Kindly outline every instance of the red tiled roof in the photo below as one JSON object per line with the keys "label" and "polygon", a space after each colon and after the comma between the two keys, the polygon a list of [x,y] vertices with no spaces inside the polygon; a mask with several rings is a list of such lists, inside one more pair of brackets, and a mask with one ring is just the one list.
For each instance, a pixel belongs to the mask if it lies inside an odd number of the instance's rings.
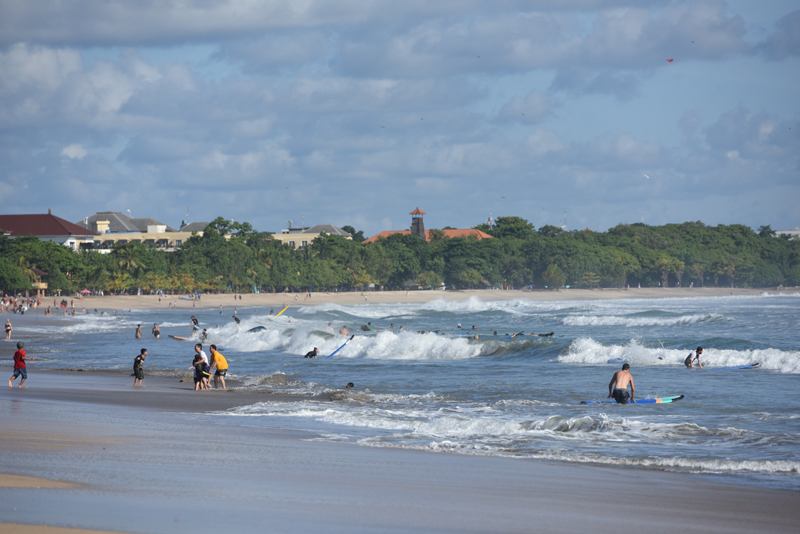
{"label": "red tiled roof", "polygon": [[414,211],[410,212],[410,214],[415,215],[423,215],[427,213],[423,211],[418,208],[417,207]]}
{"label": "red tiled roof", "polygon": [[44,214],[0,215],[0,227],[9,232],[10,237],[17,237],[29,235],[42,236],[70,235],[85,236],[97,236],[101,234],[81,227],[70,222],[48,213]]}
{"label": "red tiled roof", "polygon": [[[490,238],[492,238],[492,236],[476,229],[444,229],[446,230],[439,230],[444,233],[445,237],[451,238],[475,236],[479,240]],[[364,241],[366,243],[372,243],[376,241],[380,238],[386,238],[395,234],[410,234],[411,230],[404,230],[402,231],[383,231]],[[430,231],[425,231],[426,241],[430,241]]]}

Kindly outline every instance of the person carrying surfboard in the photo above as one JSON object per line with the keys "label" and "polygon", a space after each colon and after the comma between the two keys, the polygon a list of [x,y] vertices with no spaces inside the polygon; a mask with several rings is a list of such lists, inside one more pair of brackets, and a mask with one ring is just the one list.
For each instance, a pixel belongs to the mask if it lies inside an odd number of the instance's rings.
{"label": "person carrying surfboard", "polygon": [[688,368],[694,368],[693,360],[694,361],[696,360],[699,368],[702,369],[703,367],[700,357],[703,352],[703,347],[697,347],[697,349],[689,354],[684,361],[685,366]]}
{"label": "person carrying surfboard", "polygon": [[[634,402],[635,390],[633,378],[629,371],[630,365],[626,363],[622,365],[622,370],[615,372],[609,384],[609,398],[613,397],[616,402],[620,404],[627,404],[630,402]],[[631,392],[626,391],[630,383]]]}

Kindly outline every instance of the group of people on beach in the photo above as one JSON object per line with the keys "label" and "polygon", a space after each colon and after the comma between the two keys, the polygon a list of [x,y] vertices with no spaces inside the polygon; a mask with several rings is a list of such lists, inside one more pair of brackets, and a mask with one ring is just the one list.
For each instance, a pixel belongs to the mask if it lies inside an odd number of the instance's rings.
{"label": "group of people on beach", "polygon": [[214,382],[214,389],[218,389],[219,382],[222,386],[222,389],[226,389],[225,379],[228,369],[228,363],[226,359],[217,349],[216,345],[212,344],[209,347],[211,355],[210,362],[208,357],[204,351],[201,343],[197,343],[194,348],[195,350],[195,356],[192,365],[189,369],[193,371],[194,386],[195,391],[208,390],[210,385],[210,378],[213,372]]}

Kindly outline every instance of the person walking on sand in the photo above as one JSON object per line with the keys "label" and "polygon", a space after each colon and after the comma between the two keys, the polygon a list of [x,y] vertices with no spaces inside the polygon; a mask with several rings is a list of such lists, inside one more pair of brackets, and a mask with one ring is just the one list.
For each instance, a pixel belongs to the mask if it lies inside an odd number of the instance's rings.
{"label": "person walking on sand", "polygon": [[151,337],[158,339],[160,338],[160,329],[157,324],[155,322],[151,333]]}
{"label": "person walking on sand", "polygon": [[134,387],[142,385],[143,375],[143,366],[145,358],[147,355],[147,349],[142,348],[139,355],[135,357],[133,365],[134,377],[135,375]]}
{"label": "person walking on sand", "polygon": [[699,368],[702,369],[703,367],[700,357],[703,352],[703,347],[697,347],[695,351],[690,352],[684,361],[685,366],[688,368],[694,368],[693,360],[694,361],[696,360]]}
{"label": "person walking on sand", "polygon": [[[616,402],[620,404],[627,404],[630,402],[635,402],[635,388],[633,378],[629,371],[630,365],[626,363],[622,365],[622,370],[615,372],[609,384],[609,398],[613,397]],[[627,390],[628,384],[630,384],[631,391],[629,395]]]}
{"label": "person walking on sand", "polygon": [[8,384],[9,387],[13,387],[13,382],[18,376],[22,377],[18,388],[23,388],[23,385],[27,379],[27,374],[26,361],[28,360],[32,361],[36,359],[32,357],[28,358],[24,349],[24,342],[18,342],[17,345],[18,350],[14,353],[14,369],[13,376],[9,379]]}
{"label": "person walking on sand", "polygon": [[142,337],[141,324],[138,324],[135,333],[135,338],[137,339],[141,339]]}
{"label": "person walking on sand", "polygon": [[216,345],[213,344],[209,346],[211,355],[210,358],[211,364],[210,373],[213,373],[214,381],[214,388],[218,389],[218,378],[221,383],[224,391],[226,388],[225,378],[228,368],[228,363],[226,359],[217,349]]}
{"label": "person walking on sand", "polygon": [[6,322],[5,324],[5,328],[6,340],[10,340],[13,328],[9,318]]}

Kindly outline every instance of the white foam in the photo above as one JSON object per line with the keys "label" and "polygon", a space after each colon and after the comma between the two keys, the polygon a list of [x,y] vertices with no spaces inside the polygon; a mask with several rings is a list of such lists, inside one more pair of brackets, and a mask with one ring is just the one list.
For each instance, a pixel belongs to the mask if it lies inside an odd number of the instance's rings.
{"label": "white foam", "polygon": [[680,326],[725,319],[724,315],[712,313],[707,314],[696,314],[677,316],[655,317],[657,316],[630,316],[608,315],[598,316],[594,315],[590,316],[569,316],[562,319],[563,324],[569,326],[625,326],[629,327],[650,326]]}
{"label": "white foam", "polygon": [[[559,362],[579,364],[605,364],[608,360],[617,358],[627,361],[633,365],[682,365],[691,348],[681,349],[671,349],[646,347],[636,340],[631,340],[627,345],[606,345],[598,342],[591,338],[579,338],[572,342],[567,352],[558,356]],[[728,367],[739,366],[759,362],[761,369],[767,369],[785,373],[800,373],[800,351],[782,351],[774,348],[747,350],[737,350],[717,349],[706,347],[702,358],[705,368]]]}

